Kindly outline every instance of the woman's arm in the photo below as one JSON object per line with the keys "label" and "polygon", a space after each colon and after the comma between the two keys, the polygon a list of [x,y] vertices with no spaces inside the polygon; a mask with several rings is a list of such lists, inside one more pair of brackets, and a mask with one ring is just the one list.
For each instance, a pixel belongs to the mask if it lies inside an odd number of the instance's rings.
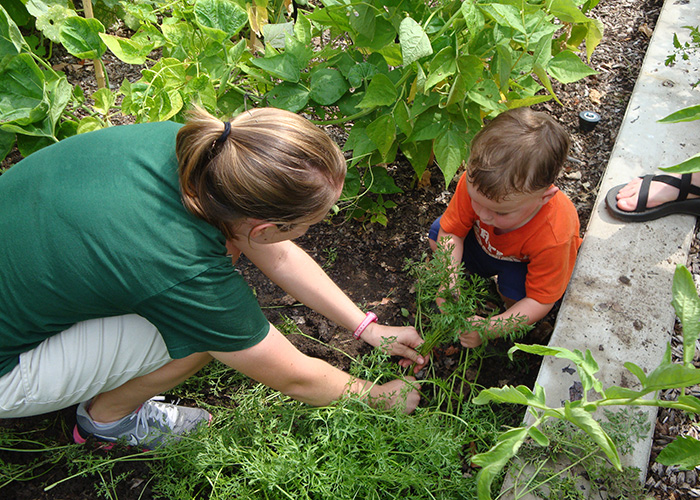
{"label": "woman's arm", "polygon": [[403,412],[410,413],[415,409],[420,398],[416,388],[401,380],[395,380],[383,385],[374,385],[369,382],[355,378],[319,359],[306,356],[295,348],[272,324],[269,333],[261,342],[250,348],[233,352],[209,352],[213,357],[259,382],[303,402],[316,406],[323,406],[339,399],[345,394],[352,393],[364,395],[372,406],[389,408],[399,404],[404,404]]}
{"label": "woman's arm", "polygon": [[[323,270],[306,252],[290,241],[265,244],[250,242],[242,236],[233,243],[269,278],[293,297],[337,324],[353,332],[366,316],[352,301],[327,275]],[[374,324],[366,329],[361,338],[371,345],[378,346],[392,337],[396,337],[396,341],[386,346],[391,354],[403,357],[401,365],[405,367],[415,363],[418,370],[428,362],[414,350],[423,342],[414,327],[392,327]]]}

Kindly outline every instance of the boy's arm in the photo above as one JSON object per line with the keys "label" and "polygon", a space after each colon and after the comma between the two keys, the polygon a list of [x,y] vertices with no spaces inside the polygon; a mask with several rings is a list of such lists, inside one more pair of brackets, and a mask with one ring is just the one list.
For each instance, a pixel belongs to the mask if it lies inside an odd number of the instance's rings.
{"label": "boy's arm", "polygon": [[[514,304],[504,312],[491,318],[492,325],[499,320],[504,320],[519,316],[524,319],[529,326],[545,317],[551,310],[555,303],[543,304],[529,297],[525,297]],[[460,342],[463,347],[471,348],[479,346],[482,342],[478,332],[473,331],[463,332],[460,336]],[[473,319],[482,319],[476,315]]]}
{"label": "boy's arm", "polygon": [[[462,261],[464,246],[464,238],[458,236],[447,232],[440,228],[438,233],[437,242],[439,244],[446,245],[451,248],[452,274],[451,272],[452,285],[456,282],[457,273],[460,268]],[[439,298],[436,301],[439,307],[444,300]]]}

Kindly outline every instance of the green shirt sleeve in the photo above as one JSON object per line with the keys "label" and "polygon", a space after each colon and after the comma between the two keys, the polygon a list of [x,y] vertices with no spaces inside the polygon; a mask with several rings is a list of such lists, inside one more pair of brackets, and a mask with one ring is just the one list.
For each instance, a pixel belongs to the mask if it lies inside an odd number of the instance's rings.
{"label": "green shirt sleeve", "polygon": [[191,279],[176,285],[139,303],[136,308],[136,313],[146,318],[158,328],[173,358],[181,358],[197,352],[214,351],[230,352],[242,350],[257,344],[266,336],[269,330],[269,323],[263,314],[257,301],[249,287],[241,275],[231,264],[227,263],[207,270]]}

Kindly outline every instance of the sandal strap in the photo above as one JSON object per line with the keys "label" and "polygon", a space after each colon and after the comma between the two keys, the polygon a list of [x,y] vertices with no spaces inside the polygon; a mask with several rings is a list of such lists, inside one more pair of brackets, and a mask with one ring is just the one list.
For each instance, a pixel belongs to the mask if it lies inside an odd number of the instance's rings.
{"label": "sandal strap", "polygon": [[662,182],[674,187],[680,191],[675,201],[683,201],[687,199],[688,194],[693,194],[700,197],[700,187],[696,186],[692,184],[692,174],[682,174],[680,178],[664,174],[650,174],[643,176],[638,197],[638,202],[634,211],[637,212],[645,211],[647,209],[646,205],[648,200],[649,189],[651,182]]}

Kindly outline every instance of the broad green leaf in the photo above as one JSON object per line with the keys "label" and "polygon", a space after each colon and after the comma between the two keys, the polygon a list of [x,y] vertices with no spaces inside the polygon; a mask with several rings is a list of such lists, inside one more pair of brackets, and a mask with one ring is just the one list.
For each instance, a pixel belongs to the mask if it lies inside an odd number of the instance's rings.
{"label": "broad green leaf", "polygon": [[541,432],[540,430],[533,426],[528,428],[528,433],[531,438],[541,446],[544,447],[548,446],[550,442],[546,435]]}
{"label": "broad green leaf", "polygon": [[92,94],[92,98],[96,101],[94,106],[96,110],[105,115],[109,113],[110,109],[115,106],[115,96],[109,89],[105,88],[101,88]]}
{"label": "broad green leaf", "polygon": [[0,159],[5,158],[12,148],[15,143],[16,136],[15,132],[5,131],[0,127]]}
{"label": "broad green leaf", "polygon": [[622,399],[633,400],[642,397],[650,391],[637,391],[630,389],[617,386],[611,386],[606,389],[604,394],[607,399]]}
{"label": "broad green leaf", "polygon": [[299,84],[283,82],[283,83],[274,87],[271,91],[266,94],[266,99],[271,106],[290,111],[295,113],[300,111],[307,105],[309,97],[309,90]]}
{"label": "broad green leaf", "polygon": [[433,156],[433,152],[432,141],[420,141],[418,142],[406,142],[401,144],[401,149],[404,154],[411,164],[417,177],[421,178]]}
{"label": "broad green leaf", "polygon": [[550,95],[535,95],[537,96],[528,97],[520,99],[509,99],[506,103],[509,109],[512,109],[522,107],[527,107],[544,102],[551,100],[554,97]]}
{"label": "broad green leaf", "polygon": [[687,122],[696,120],[700,119],[700,105],[694,105],[682,109],[675,112],[657,121],[660,123],[672,123]]}
{"label": "broad green leaf", "polygon": [[36,19],[36,27],[48,38],[54,42],[59,43],[59,39],[60,29],[66,19],[78,15],[70,6],[68,2],[54,2],[48,5],[40,0],[29,0],[26,5],[27,9]]}
{"label": "broad green leaf", "polygon": [[700,299],[692,276],[686,267],[678,265],[675,270],[672,288],[673,297],[672,304],[677,315],[681,322],[683,329],[683,361],[686,366],[690,367],[694,358],[696,343],[700,335]]}
{"label": "broad green leaf", "polygon": [[422,141],[435,139],[441,131],[445,129],[449,124],[445,117],[444,113],[440,111],[438,107],[434,107],[419,115],[414,124],[413,133],[409,138],[410,141]]}
{"label": "broad green leaf", "polygon": [[248,22],[248,16],[246,10],[234,2],[226,0],[197,0],[194,5],[195,19],[198,26],[211,37],[217,41],[221,42],[237,34]]}
{"label": "broad green leaf", "polygon": [[[367,189],[371,192],[377,194],[390,194],[401,193],[402,191],[395,183],[394,179],[389,175],[385,167],[381,166],[374,166],[369,169],[368,173],[370,181]],[[365,176],[365,184],[367,185],[368,176]]]}
{"label": "broad green leaf", "polygon": [[421,26],[414,20],[410,17],[406,17],[401,22],[399,30],[399,42],[403,59],[403,65],[409,65],[422,57],[432,54],[433,50],[429,38]]}
{"label": "broad green leaf", "polygon": [[129,39],[112,35],[101,33],[100,38],[114,55],[123,62],[130,64],[140,65],[144,63],[152,49],[150,45],[145,46]]}
{"label": "broad green leaf", "polygon": [[472,463],[478,466],[482,467],[477,476],[477,490],[478,500],[491,500],[491,486],[494,479],[498,476],[510,459],[516,455],[520,447],[528,436],[528,429],[524,427],[519,427],[508,431],[499,436],[498,442],[489,451],[475,455],[472,459]]}
{"label": "broad green leaf", "polygon": [[501,99],[500,90],[493,80],[483,80],[474,86],[467,94],[470,99],[482,106],[485,110],[494,111],[503,111],[505,106],[501,105],[500,101]]}
{"label": "broad green leaf", "polygon": [[0,9],[4,9],[12,20],[19,26],[26,26],[30,21],[32,16],[28,12],[24,4],[26,0],[4,0]]}
{"label": "broad green leaf", "polygon": [[657,457],[657,462],[666,466],[676,466],[681,470],[689,470],[693,469],[700,464],[700,441],[690,436],[679,436],[672,442],[665,447]]}
{"label": "broad green leaf", "polygon": [[190,101],[195,102],[202,106],[210,112],[214,112],[217,107],[217,95],[210,77],[205,74],[201,74],[198,76],[188,80],[185,86],[183,95]]}
{"label": "broad green leaf", "polygon": [[678,403],[679,403],[685,406],[685,411],[688,411],[700,414],[700,399],[694,396],[686,395],[679,395],[678,399]]}
{"label": "broad green leaf", "polygon": [[505,386],[501,388],[491,388],[482,390],[474,400],[474,404],[481,405],[493,401],[500,403],[507,403],[534,406],[540,408],[544,407],[544,392],[538,389],[536,394],[531,391],[527,386],[521,385],[516,387],[512,386]]}
{"label": "broad green leaf", "polygon": [[93,18],[87,19],[75,16],[70,18],[66,19],[59,31],[59,38],[61,43],[71,55],[81,59],[98,59],[106,52],[106,46],[100,38],[100,34],[104,33],[105,29],[101,22]]}
{"label": "broad green leaf", "polygon": [[358,105],[359,108],[370,108],[395,104],[398,94],[395,85],[388,77],[382,73],[377,73],[371,80],[363,99]]}
{"label": "broad green leaf", "polygon": [[514,5],[494,4],[481,6],[484,12],[495,21],[499,25],[511,28],[522,34],[526,34],[527,32],[522,19],[520,9]]}
{"label": "broad green leaf", "polygon": [[155,91],[159,91],[162,87],[168,89],[183,86],[186,82],[187,78],[184,63],[174,58],[161,58],[154,66],[149,69],[141,71],[143,76],[142,80],[152,83]]}
{"label": "broad green leaf", "polygon": [[20,54],[24,40],[22,35],[17,26],[4,8],[0,5],[0,60],[6,56]]}
{"label": "broad green leaf", "polygon": [[294,33],[297,40],[306,45],[311,43],[311,37],[312,27],[310,22],[304,14],[298,12],[296,23],[294,23]]}
{"label": "broad green leaf", "polygon": [[428,90],[438,83],[446,79],[452,75],[457,71],[456,55],[454,47],[448,46],[439,51],[429,63],[429,70],[427,79],[425,83],[425,89]]}
{"label": "broad green leaf", "polygon": [[366,132],[371,141],[372,141],[383,156],[387,155],[396,138],[396,125],[393,116],[390,114],[384,114],[369,124],[366,128]]}
{"label": "broad green leaf", "polygon": [[643,390],[649,392],[653,392],[664,389],[688,387],[700,383],[700,370],[695,368],[682,365],[664,362],[652,372],[647,375],[647,380]]}
{"label": "broad green leaf", "polygon": [[351,161],[351,166],[355,165],[365,157],[375,151],[376,147],[373,142],[368,138],[365,127],[361,124],[357,123],[354,124],[349,133],[348,138],[343,148],[344,151],[352,151],[353,157]]}
{"label": "broad green leaf", "polygon": [[604,32],[604,26],[602,22],[596,19],[592,19],[587,25],[586,40],[586,44],[587,60],[590,62],[593,52],[602,40]]}
{"label": "broad green leaf", "polygon": [[461,55],[457,61],[458,70],[464,81],[465,90],[467,91],[471,90],[476,83],[483,74],[484,64],[480,58],[472,55]]}
{"label": "broad green leaf", "polygon": [[700,172],[700,153],[699,153],[680,163],[674,166],[666,167],[661,168],[661,170],[673,173],[680,173],[678,174]]}
{"label": "broad green leaf", "polygon": [[329,105],[333,104],[345,94],[349,87],[347,82],[339,70],[326,68],[322,68],[311,73],[309,98],[322,105]]}
{"label": "broad green leaf", "polygon": [[396,38],[397,34],[393,25],[388,21],[382,17],[377,17],[376,19],[374,32],[370,34],[370,32],[361,31],[355,36],[354,40],[357,47],[366,47],[374,52],[377,52],[383,49],[390,44],[392,44]]}
{"label": "broad green leaf", "polygon": [[562,21],[569,23],[585,23],[590,20],[579,10],[574,0],[552,0],[550,4],[549,3],[550,12]]}
{"label": "broad green leaf", "polygon": [[22,156],[26,157],[41,149],[42,149],[55,143],[56,141],[44,135],[29,135],[17,134],[17,146]]}
{"label": "broad green leaf", "polygon": [[466,87],[464,79],[461,74],[458,74],[452,81],[448,95],[447,99],[444,103],[444,105],[442,101],[439,106],[442,108],[448,107],[454,104],[458,105],[462,103],[466,97]]}
{"label": "broad green leaf", "polygon": [[360,87],[364,81],[369,81],[378,71],[376,66],[367,62],[362,62],[360,63],[354,63],[351,69],[347,73],[346,77],[351,87],[356,88]]}
{"label": "broad green leaf", "polygon": [[87,133],[101,129],[103,126],[99,119],[96,117],[89,116],[81,119],[78,125],[77,132],[79,134]]}
{"label": "broad green leaf", "polygon": [[497,83],[502,93],[506,93],[510,86],[509,83],[511,71],[513,63],[511,55],[511,49],[501,44],[496,47],[496,54],[495,61],[491,63],[496,65],[496,70],[495,75],[497,78]]}
{"label": "broad green leaf", "polygon": [[288,22],[286,23],[266,24],[262,27],[262,31],[265,43],[269,44],[274,47],[280,49],[284,48],[286,35],[294,36],[294,22]]}
{"label": "broad green leaf", "polygon": [[451,128],[447,128],[436,137],[434,145],[435,158],[437,163],[445,178],[445,187],[447,188],[449,184],[462,164],[466,160],[467,152],[467,144],[463,133],[457,131]]}
{"label": "broad green leaf", "polygon": [[551,82],[547,73],[542,64],[536,62],[533,70],[536,75],[539,79],[542,84],[547,90],[550,94],[559,104],[563,105],[555,93]]}
{"label": "broad green leaf", "polygon": [[589,412],[582,408],[578,407],[573,407],[568,404],[565,407],[565,415],[566,419],[587,433],[606,455],[614,467],[621,471],[622,467],[617,449],[613,441]]}
{"label": "broad green leaf", "polygon": [[172,90],[159,92],[152,97],[147,99],[146,103],[148,108],[147,112],[148,118],[150,122],[165,121],[177,114],[183,107],[184,103],[181,95],[179,91],[172,89]]}
{"label": "broad green leaf", "polygon": [[43,120],[48,113],[49,103],[44,91],[45,77],[30,54],[23,53],[15,56],[8,56],[0,62],[0,123],[6,124],[11,122],[19,126],[23,126]]}
{"label": "broad green leaf", "polygon": [[642,385],[643,386],[646,382],[646,375],[641,367],[632,362],[625,362],[624,365],[633,375],[635,375]]}
{"label": "broad green leaf", "polygon": [[469,1],[461,2],[460,11],[464,18],[467,25],[467,28],[471,39],[475,39],[477,34],[482,31],[485,26],[485,19],[483,14],[476,5]]}
{"label": "broad green leaf", "polygon": [[558,81],[565,84],[574,82],[591,75],[599,73],[587,66],[582,62],[578,55],[569,50],[564,50],[551,59],[547,66],[547,72]]}
{"label": "broad green leaf", "polygon": [[400,132],[407,136],[411,135],[413,128],[411,121],[410,123],[409,115],[409,111],[407,105],[405,101],[401,100],[397,104],[393,111],[393,115],[396,125]]}
{"label": "broad green leaf", "polygon": [[400,46],[398,43],[392,43],[385,46],[376,52],[376,53],[381,55],[386,61],[389,66],[398,67],[403,65],[403,59]]}
{"label": "broad green leaf", "polygon": [[251,60],[252,64],[268,73],[274,77],[281,79],[285,81],[295,83],[299,81],[301,76],[301,69],[299,64],[295,57],[290,54],[284,53],[265,58],[256,58]]}

